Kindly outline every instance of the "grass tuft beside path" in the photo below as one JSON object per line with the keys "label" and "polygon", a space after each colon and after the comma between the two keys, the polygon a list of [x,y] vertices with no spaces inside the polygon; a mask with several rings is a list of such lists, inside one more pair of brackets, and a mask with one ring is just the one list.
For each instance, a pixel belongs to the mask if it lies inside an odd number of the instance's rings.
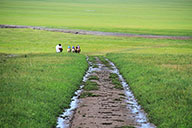
{"label": "grass tuft beside path", "polygon": [[112,84],[116,85],[113,87],[117,89],[123,90],[123,87],[120,81],[119,80],[119,76],[117,74],[113,73],[111,73],[109,77],[112,81]]}

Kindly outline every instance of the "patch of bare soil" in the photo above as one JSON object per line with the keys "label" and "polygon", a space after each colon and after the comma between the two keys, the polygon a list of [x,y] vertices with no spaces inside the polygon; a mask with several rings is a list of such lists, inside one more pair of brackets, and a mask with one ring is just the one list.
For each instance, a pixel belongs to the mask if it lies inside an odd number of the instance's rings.
{"label": "patch of bare soil", "polygon": [[90,80],[97,83],[99,88],[100,89],[96,90],[88,91],[94,94],[94,97],[87,97],[81,98],[78,106],[79,106],[76,110],[74,116],[73,114],[73,119],[71,122],[71,128],[117,128],[123,126],[132,126],[136,127],[138,126],[134,119],[135,115],[125,106],[127,106],[125,100],[126,98],[124,94],[124,91],[119,89],[114,88],[115,84],[112,84],[112,80],[109,77],[111,72],[109,68],[105,65],[97,58],[96,63],[100,66],[99,70],[96,71],[91,74],[100,78],[96,80]]}

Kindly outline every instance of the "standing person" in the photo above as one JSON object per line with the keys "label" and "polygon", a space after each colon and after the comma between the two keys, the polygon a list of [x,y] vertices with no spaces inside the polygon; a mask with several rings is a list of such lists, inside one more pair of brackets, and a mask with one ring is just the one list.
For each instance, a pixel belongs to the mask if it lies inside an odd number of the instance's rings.
{"label": "standing person", "polygon": [[58,44],[56,47],[56,52],[58,53],[63,51],[63,49],[61,45],[62,44]]}

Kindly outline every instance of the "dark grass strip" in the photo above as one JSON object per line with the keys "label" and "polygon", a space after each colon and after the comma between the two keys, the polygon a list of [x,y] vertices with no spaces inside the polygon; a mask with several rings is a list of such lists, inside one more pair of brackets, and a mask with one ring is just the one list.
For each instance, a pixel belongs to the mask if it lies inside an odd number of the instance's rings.
{"label": "dark grass strip", "polygon": [[91,92],[83,92],[80,96],[80,98],[91,97],[98,97],[98,95],[94,94]]}
{"label": "dark grass strip", "polygon": [[104,56],[99,56],[100,61],[107,67],[110,68],[112,68],[110,64],[105,58]]}
{"label": "dark grass strip", "polygon": [[110,73],[109,79],[110,78],[112,80],[112,84],[116,85],[114,87],[114,88],[122,90],[123,88],[119,80],[119,79],[118,75],[114,73]]}
{"label": "dark grass strip", "polygon": [[99,88],[98,89],[98,84],[95,82],[89,80],[85,83],[84,90],[89,91],[94,90],[98,90]]}
{"label": "dark grass strip", "polygon": [[92,80],[99,80],[99,78],[97,76],[93,75],[92,75],[87,79]]}

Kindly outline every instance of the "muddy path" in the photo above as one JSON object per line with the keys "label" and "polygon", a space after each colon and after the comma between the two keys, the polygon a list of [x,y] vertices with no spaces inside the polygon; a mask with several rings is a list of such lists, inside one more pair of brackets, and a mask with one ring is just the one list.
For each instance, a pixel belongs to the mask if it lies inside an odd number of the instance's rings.
{"label": "muddy path", "polygon": [[1,25],[0,23],[0,28],[27,28],[41,30],[57,32],[70,33],[74,34],[87,35],[92,35],[109,36],[116,36],[131,37],[135,37],[152,38],[169,39],[176,39],[183,40],[192,39],[192,36],[177,36],[155,35],[151,35],[135,34],[124,33],[108,32],[92,31],[84,30],[80,30],[68,29],[64,29],[50,28],[34,26],[30,26],[16,25]]}
{"label": "muddy path", "polygon": [[[120,75],[118,70],[113,63],[106,59],[102,59],[102,62],[97,56],[94,61],[91,62],[89,61],[90,68],[89,69],[83,80],[84,84],[76,93],[76,102],[73,97],[71,101],[77,103],[74,105],[63,114],[58,118],[57,128],[119,128],[123,126],[131,126],[137,128],[155,128],[154,124],[149,123],[145,113],[138,104],[129,88],[127,84],[121,75]],[[65,115],[67,111],[68,115]]]}

